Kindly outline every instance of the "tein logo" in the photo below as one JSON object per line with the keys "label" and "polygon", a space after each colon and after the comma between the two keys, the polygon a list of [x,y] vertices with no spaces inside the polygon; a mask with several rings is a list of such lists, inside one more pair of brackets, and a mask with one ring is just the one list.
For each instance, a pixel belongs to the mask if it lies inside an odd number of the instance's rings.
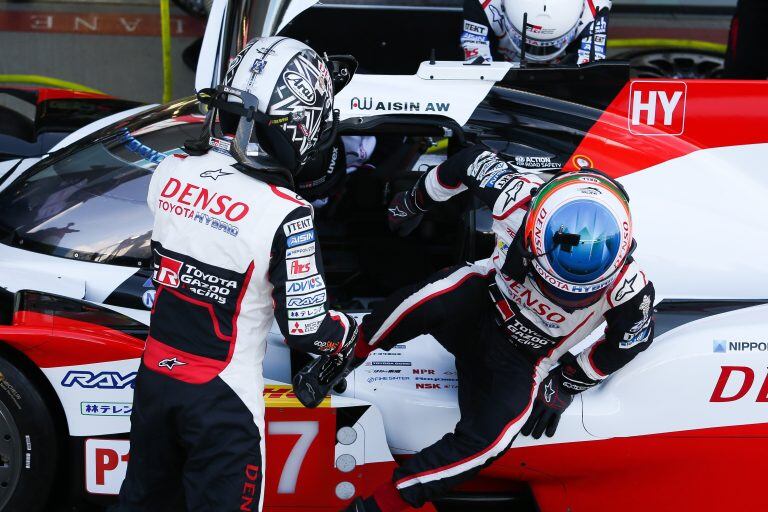
{"label": "tein logo", "polygon": [[629,131],[635,135],[651,136],[672,135],[681,135],[684,131],[687,89],[687,84],[683,82],[671,81],[635,81],[630,85],[630,105],[628,117]]}

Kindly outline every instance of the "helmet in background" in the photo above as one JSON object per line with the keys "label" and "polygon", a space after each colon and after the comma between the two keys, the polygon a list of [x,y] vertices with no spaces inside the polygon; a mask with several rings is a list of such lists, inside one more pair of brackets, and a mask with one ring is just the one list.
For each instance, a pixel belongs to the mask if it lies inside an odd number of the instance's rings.
{"label": "helmet in background", "polygon": [[567,46],[576,38],[580,20],[585,8],[585,0],[503,0],[503,5],[512,41],[518,52],[522,53],[524,25],[523,24],[524,16],[527,12],[527,28],[525,32],[525,55],[527,60],[538,62],[547,62],[560,57],[565,51]]}

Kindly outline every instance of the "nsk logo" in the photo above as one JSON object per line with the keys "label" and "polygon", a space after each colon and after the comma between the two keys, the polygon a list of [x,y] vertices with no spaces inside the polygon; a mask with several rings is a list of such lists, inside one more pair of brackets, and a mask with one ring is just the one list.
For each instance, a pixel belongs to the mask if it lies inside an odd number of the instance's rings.
{"label": "nsk logo", "polygon": [[295,281],[286,281],[286,295],[298,295],[325,288],[324,281],[320,275],[316,275],[311,277]]}
{"label": "nsk logo", "polygon": [[295,233],[308,230],[312,228],[312,218],[309,216],[293,221],[284,224],[283,228],[286,236],[289,236]]}
{"label": "nsk logo", "polygon": [[323,304],[326,300],[326,291],[320,291],[305,296],[293,297],[289,297],[287,300],[287,307],[290,308],[302,307],[320,304]]}
{"label": "nsk logo", "polygon": [[287,239],[287,247],[289,248],[300,245],[315,241],[314,230],[310,230],[289,236]]}
{"label": "nsk logo", "polygon": [[686,82],[668,81],[638,81],[632,83],[630,87],[630,107],[628,117],[629,131],[636,135],[681,135],[684,131],[686,105],[687,87]]}
{"label": "nsk logo", "polygon": [[160,256],[160,266],[154,271],[153,279],[160,284],[174,288],[178,288],[180,281],[179,277],[181,270],[182,262],[165,256]]}
{"label": "nsk logo", "polygon": [[61,385],[68,387],[72,387],[76,386],[84,388],[113,389],[124,389],[129,386],[133,388],[137,373],[133,372],[123,375],[121,373],[113,371],[107,371],[96,373],[88,371],[69,371],[61,381]]}

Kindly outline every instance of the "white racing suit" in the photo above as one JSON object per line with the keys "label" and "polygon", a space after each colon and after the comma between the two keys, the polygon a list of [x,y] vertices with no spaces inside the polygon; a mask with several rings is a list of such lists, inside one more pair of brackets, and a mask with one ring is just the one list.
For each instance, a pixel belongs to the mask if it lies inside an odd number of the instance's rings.
{"label": "white racing suit", "polygon": [[351,321],[345,314],[328,310],[322,263],[310,205],[289,190],[252,178],[234,167],[235,159],[212,151],[202,156],[172,155],[156,168],[149,187],[148,203],[155,216],[152,243],[156,295],[152,311],[150,330],[136,382],[132,421],[130,459],[117,510],[136,511],[176,510],[185,506],[189,511],[258,511],[263,503],[264,415],[262,364],[267,335],[275,318],[290,347],[317,354],[335,353],[349,334]]}
{"label": "white racing suit", "polygon": [[[519,62],[521,56],[512,41],[510,24],[503,7],[503,0],[464,0],[464,15],[462,31],[460,38],[465,60],[472,61],[480,57],[487,62],[498,60],[513,62]],[[611,0],[583,0],[585,5],[582,16],[577,27],[575,39],[569,45],[563,60],[580,65],[591,61],[591,45],[594,37],[594,60],[606,59],[606,43],[609,12],[612,4]]]}
{"label": "white racing suit", "polygon": [[[358,354],[377,348],[386,350],[424,334],[431,334],[455,357],[459,384],[458,398],[461,418],[455,430],[407,460],[393,472],[392,485],[401,498],[414,508],[442,496],[451,488],[467,480],[506,451],[530,415],[541,384],[559,359],[563,364],[553,371],[562,372],[561,383],[571,395],[592,387],[623,366],[648,347],[653,339],[653,286],[635,261],[629,260],[617,271],[615,281],[595,304],[581,309],[566,309],[543,295],[529,275],[520,283],[503,276],[502,268],[508,251],[528,209],[533,189],[543,184],[540,174],[519,172],[492,153],[481,148],[468,148],[456,154],[421,178],[413,191],[418,206],[425,210],[468,190],[492,210],[496,246],[490,259],[446,269],[416,285],[402,289],[374,307],[362,323]],[[605,321],[605,335],[566,363],[561,358]],[[399,509],[385,505],[392,493],[385,485],[372,498],[383,512]]]}

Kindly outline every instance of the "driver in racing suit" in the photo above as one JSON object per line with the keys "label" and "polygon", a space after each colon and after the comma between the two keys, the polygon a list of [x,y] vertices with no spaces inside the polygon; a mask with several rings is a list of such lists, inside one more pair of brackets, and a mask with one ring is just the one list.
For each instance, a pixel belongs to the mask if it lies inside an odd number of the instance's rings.
{"label": "driver in racing suit", "polygon": [[[653,340],[653,285],[631,255],[634,245],[626,194],[617,183],[593,169],[561,174],[546,182],[540,174],[517,172],[491,152],[481,148],[467,148],[424,175],[410,191],[396,195],[390,209],[390,223],[402,233],[414,228],[420,216],[434,205],[468,190],[492,210],[496,246],[490,259],[449,268],[416,285],[400,290],[375,307],[363,320],[353,366],[358,367],[373,349],[388,350],[420,335],[431,334],[455,357],[459,383],[458,396],[461,418],[453,431],[407,460],[369,498],[357,498],[347,510],[390,512],[418,506],[440,497],[460,483],[471,478],[507,450],[519,432],[535,437],[554,435],[561,414],[577,394],[596,385],[648,347]],[[604,336],[574,357],[568,351],[605,322]]]}
{"label": "driver in racing suit", "polygon": [[606,41],[609,12],[612,4],[611,0],[472,0],[464,0],[464,11],[463,28],[460,39],[465,61],[475,61],[481,58],[483,63],[501,59],[512,62],[520,62],[523,28],[523,15],[527,13],[527,21],[525,53],[526,61],[540,64],[560,62],[582,64],[606,58]]}
{"label": "driver in racing suit", "polygon": [[325,61],[306,45],[287,38],[265,38],[252,40],[233,61],[223,84],[199,95],[210,108],[200,141],[186,146],[189,154],[168,156],[155,170],[149,188],[148,203],[155,216],[152,237],[154,275],[157,291],[151,315],[150,330],[135,386],[130,439],[130,459],[116,511],[261,511],[264,489],[264,413],[262,364],[269,330],[275,320],[290,347],[319,355],[351,353],[357,330],[354,318],[328,309],[320,249],[316,239],[311,205],[292,192],[295,170],[323,146],[333,105],[333,84]]}

